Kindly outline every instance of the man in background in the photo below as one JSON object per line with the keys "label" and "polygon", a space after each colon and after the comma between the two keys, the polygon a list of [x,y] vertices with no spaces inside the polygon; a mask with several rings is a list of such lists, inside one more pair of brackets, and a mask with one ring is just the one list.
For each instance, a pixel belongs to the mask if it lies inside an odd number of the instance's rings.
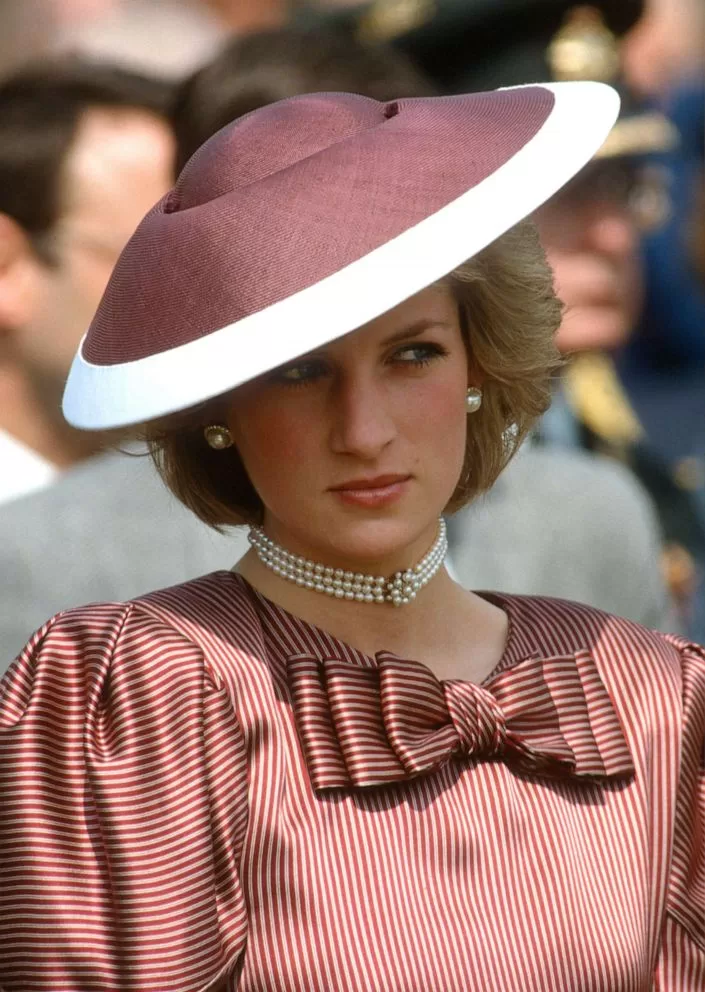
{"label": "man in background", "polygon": [[165,116],[170,92],[165,85],[131,72],[71,59],[30,67],[0,83],[0,503],[51,483],[61,471],[97,453],[103,439],[71,429],[60,414],[61,393],[75,350],[94,313],[117,258],[142,217],[169,188],[173,178],[173,137]]}

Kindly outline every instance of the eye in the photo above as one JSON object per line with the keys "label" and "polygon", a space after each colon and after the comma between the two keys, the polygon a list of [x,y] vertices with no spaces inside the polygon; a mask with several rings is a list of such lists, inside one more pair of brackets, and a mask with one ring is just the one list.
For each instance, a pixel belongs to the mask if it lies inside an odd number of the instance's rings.
{"label": "eye", "polygon": [[406,345],[396,350],[392,356],[392,361],[401,365],[411,365],[417,367],[423,367],[429,365],[432,361],[446,356],[447,352],[444,348],[437,344],[429,342],[423,342]]}
{"label": "eye", "polygon": [[305,359],[282,367],[272,373],[271,380],[289,385],[304,385],[320,378],[328,372],[324,362],[314,359]]}

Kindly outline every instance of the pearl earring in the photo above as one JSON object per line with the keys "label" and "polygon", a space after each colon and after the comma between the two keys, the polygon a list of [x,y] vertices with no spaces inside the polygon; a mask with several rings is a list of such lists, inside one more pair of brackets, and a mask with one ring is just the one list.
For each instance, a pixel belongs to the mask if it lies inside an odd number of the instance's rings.
{"label": "pearl earring", "polygon": [[466,407],[467,413],[473,413],[478,411],[482,403],[482,390],[475,387],[471,387],[467,390],[466,399]]}
{"label": "pearl earring", "polygon": [[227,426],[216,424],[205,427],[203,432],[206,442],[213,450],[223,450],[233,445],[233,438]]}

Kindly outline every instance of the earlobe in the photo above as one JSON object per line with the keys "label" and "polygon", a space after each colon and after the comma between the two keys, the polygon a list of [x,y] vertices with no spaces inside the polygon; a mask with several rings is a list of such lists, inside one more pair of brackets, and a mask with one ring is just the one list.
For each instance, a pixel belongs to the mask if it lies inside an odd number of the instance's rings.
{"label": "earlobe", "polygon": [[0,213],[0,331],[5,336],[14,329],[21,326],[27,321],[36,287],[34,278],[37,264],[29,239],[19,225],[8,215]]}

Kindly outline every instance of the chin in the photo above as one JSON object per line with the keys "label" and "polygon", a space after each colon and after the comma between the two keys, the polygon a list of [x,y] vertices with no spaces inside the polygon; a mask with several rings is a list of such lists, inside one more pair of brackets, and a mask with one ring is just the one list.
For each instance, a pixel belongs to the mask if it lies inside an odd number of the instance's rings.
{"label": "chin", "polygon": [[355,521],[348,521],[340,527],[335,535],[331,536],[326,535],[324,539],[330,547],[342,556],[354,560],[373,562],[398,557],[403,557],[408,548],[416,544],[420,536],[435,526],[435,518],[430,521],[413,521],[396,517],[380,518]]}
{"label": "chin", "polygon": [[[391,515],[377,515],[360,518],[336,514],[336,521],[329,519],[321,529],[312,533],[311,526],[292,529],[296,536],[295,543],[302,555],[316,561],[358,571],[377,571],[384,573],[407,567],[414,559],[422,557],[435,541],[438,514],[397,514]],[[287,537],[282,531],[278,539],[287,547]]]}

